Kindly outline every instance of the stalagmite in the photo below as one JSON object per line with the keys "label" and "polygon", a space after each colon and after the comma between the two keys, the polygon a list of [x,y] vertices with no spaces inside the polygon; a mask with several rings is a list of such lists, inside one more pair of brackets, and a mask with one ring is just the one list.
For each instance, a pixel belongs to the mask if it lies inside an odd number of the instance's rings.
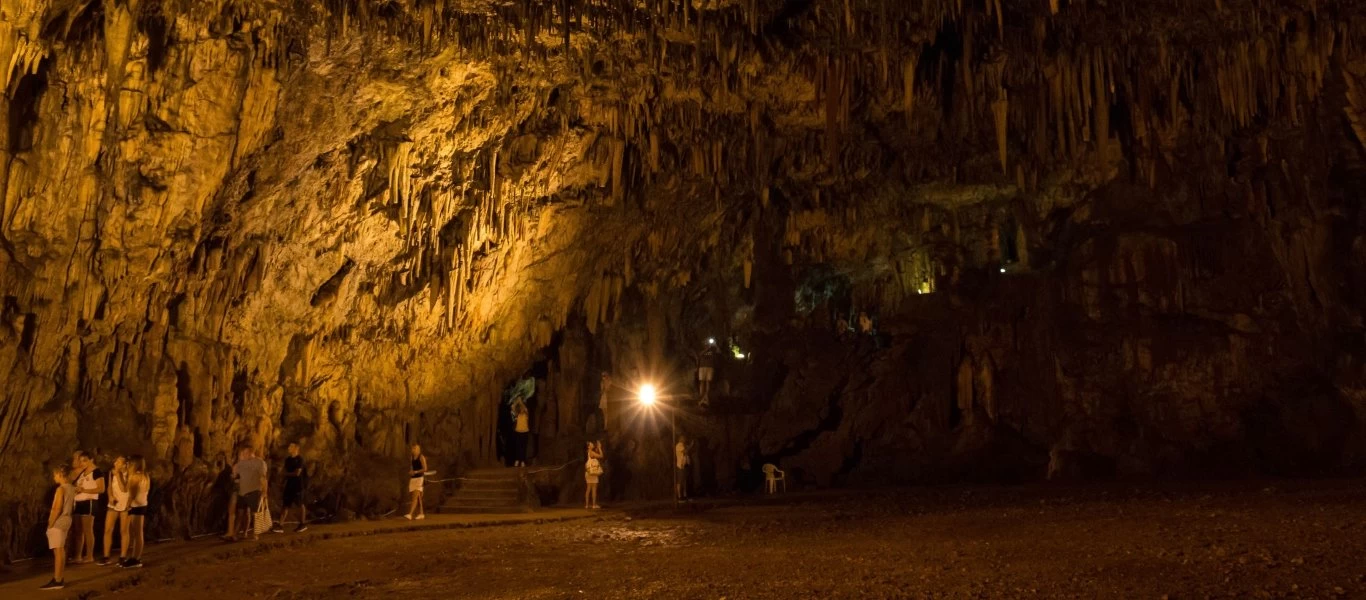
{"label": "stalagmite", "polygon": [[1008,103],[1006,90],[1003,88],[998,91],[998,96],[992,103],[992,109],[999,162],[1003,172],[1008,172],[1007,157],[1007,125]]}

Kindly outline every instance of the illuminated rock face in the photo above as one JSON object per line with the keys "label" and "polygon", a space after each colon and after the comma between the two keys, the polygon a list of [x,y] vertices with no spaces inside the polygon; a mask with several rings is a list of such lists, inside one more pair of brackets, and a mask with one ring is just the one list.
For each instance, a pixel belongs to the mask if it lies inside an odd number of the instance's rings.
{"label": "illuminated rock face", "polygon": [[[807,483],[1196,472],[1208,469],[1301,472],[1359,464],[1366,391],[1361,309],[1366,283],[1360,192],[1366,182],[1366,73],[1359,2],[1324,0],[1294,11],[1278,3],[1230,0],[1199,8],[1147,2],[881,2],[590,0],[528,4],[454,0],[160,0],[0,0],[0,53],[5,89],[0,234],[0,536],[11,551],[26,548],[43,513],[44,469],[78,447],[151,456],[160,490],[157,525],[168,535],[205,532],[222,511],[220,469],[239,442],[277,449],[303,438],[319,492],[360,513],[391,507],[399,495],[405,445],[420,441],[443,473],[496,463],[500,391],[533,364],[542,380],[535,420],[543,464],[577,458],[600,370],[686,377],[687,352],[707,337],[736,338],[748,358],[720,365],[713,415],[686,423],[702,441],[707,484],[745,485],[743,466],[774,460]],[[617,494],[653,493],[651,441],[616,440]],[[857,312],[868,311],[880,335],[837,340],[832,325],[841,315],[857,328]]]}

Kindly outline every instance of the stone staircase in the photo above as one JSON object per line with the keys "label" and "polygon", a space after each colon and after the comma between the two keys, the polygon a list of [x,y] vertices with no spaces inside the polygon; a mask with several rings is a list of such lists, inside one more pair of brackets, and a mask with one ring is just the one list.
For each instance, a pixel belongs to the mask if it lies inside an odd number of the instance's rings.
{"label": "stone staircase", "polygon": [[533,508],[524,496],[520,468],[491,468],[474,470],[464,473],[458,482],[459,486],[453,493],[448,495],[437,511],[441,513],[509,513],[530,512]]}

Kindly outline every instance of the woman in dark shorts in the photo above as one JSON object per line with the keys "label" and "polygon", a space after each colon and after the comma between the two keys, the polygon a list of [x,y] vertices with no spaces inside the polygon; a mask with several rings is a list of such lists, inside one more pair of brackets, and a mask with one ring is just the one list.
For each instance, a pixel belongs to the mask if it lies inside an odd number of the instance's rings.
{"label": "woman in dark shorts", "polygon": [[134,455],[127,460],[129,495],[128,524],[129,556],[121,562],[120,566],[127,568],[135,568],[144,566],[140,559],[144,548],[144,523],[147,512],[148,497],[150,489],[150,479],[146,472],[145,460],[140,456]]}
{"label": "woman in dark shorts", "polygon": [[95,547],[94,518],[99,497],[105,492],[105,483],[102,472],[98,469],[89,454],[84,451],[77,451],[78,462],[76,466],[77,473],[74,479],[75,497],[74,512],[78,537],[75,556],[71,564],[86,564],[94,562]]}

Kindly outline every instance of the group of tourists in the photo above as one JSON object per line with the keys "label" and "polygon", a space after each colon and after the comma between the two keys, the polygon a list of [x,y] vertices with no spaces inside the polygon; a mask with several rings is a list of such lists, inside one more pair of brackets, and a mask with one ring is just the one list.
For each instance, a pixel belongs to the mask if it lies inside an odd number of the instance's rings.
{"label": "group of tourists", "polygon": [[[109,472],[100,470],[89,453],[79,449],[73,455],[71,464],[55,466],[50,473],[56,486],[47,522],[46,536],[54,557],[54,576],[39,589],[55,590],[64,588],[64,573],[68,560],[67,546],[74,547],[70,563],[74,565],[95,563],[95,520],[101,495],[106,497],[103,539],[103,558],[97,563],[102,566],[117,565],[124,568],[142,567],[141,558],[144,546],[144,524],[151,485],[144,458],[137,455],[116,457]],[[115,561],[112,556],[113,535],[117,526],[120,539],[119,559]]]}
{"label": "group of tourists", "polygon": [[[89,564],[134,568],[143,567],[144,534],[151,483],[145,459],[140,455],[115,456],[108,471],[101,470],[90,453],[79,449],[73,455],[71,464],[54,467],[50,473],[56,486],[47,522],[46,536],[54,557],[53,578],[39,589],[46,590],[63,590],[66,566]],[[269,465],[248,446],[241,448],[231,470],[233,485],[228,504],[228,524],[224,540],[235,541],[242,537],[257,539],[261,514],[268,514],[266,495],[269,477]],[[295,532],[307,531],[304,491],[306,471],[297,443],[291,443],[284,464],[284,517],[297,510],[299,524]],[[102,506],[104,511],[103,559],[95,560],[96,537],[95,518]],[[113,556],[114,534],[117,530],[120,541],[118,559]],[[269,528],[282,533],[282,524],[273,521]]]}

